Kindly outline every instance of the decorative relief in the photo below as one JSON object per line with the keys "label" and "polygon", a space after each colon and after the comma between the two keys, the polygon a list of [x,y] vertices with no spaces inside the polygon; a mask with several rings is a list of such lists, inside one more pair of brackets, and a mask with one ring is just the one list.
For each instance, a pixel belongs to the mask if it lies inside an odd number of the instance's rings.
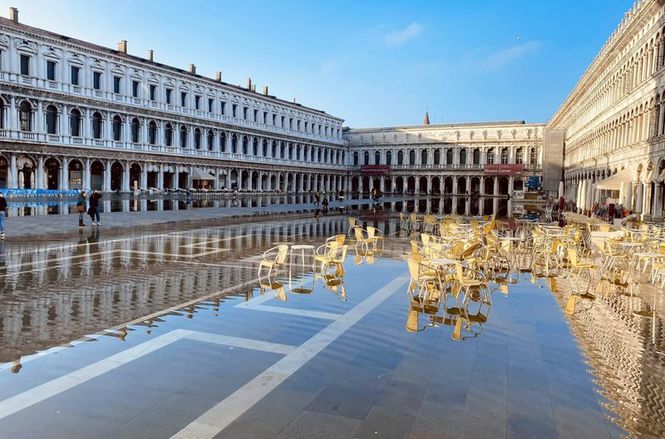
{"label": "decorative relief", "polygon": [[9,36],[5,34],[0,34],[0,46],[5,46],[6,48],[9,44]]}
{"label": "decorative relief", "polygon": [[24,40],[19,40],[17,46],[19,50],[23,50],[35,53],[37,52],[37,43],[28,40],[22,39]]}

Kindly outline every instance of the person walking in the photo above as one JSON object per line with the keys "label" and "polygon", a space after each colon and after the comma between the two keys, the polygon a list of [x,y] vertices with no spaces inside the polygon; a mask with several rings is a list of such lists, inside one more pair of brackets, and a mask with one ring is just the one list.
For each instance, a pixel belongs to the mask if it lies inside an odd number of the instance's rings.
{"label": "person walking", "polygon": [[87,201],[86,203],[87,196],[85,191],[81,191],[78,196],[77,203],[77,210],[79,214],[79,227],[84,227],[85,225],[83,219],[84,214],[86,211],[86,207]]}
{"label": "person walking", "polygon": [[101,226],[99,211],[99,201],[102,196],[102,194],[96,190],[94,190],[90,198],[90,205],[92,221],[92,226]]}
{"label": "person walking", "polygon": [[2,193],[0,191],[0,239],[4,239],[5,237],[5,227],[4,223],[6,212],[7,207],[7,203],[6,199]]}

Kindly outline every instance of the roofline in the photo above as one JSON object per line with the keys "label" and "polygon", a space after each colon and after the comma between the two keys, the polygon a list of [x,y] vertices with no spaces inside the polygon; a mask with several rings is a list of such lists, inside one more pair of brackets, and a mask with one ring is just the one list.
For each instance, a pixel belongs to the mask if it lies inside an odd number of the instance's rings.
{"label": "roofline", "polygon": [[258,96],[264,99],[272,100],[291,108],[311,111],[338,121],[343,122],[344,119],[330,114],[322,110],[285,100],[272,95],[266,95],[246,89],[240,86],[217,80],[198,74],[192,73],[186,70],[165,64],[149,60],[136,55],[126,53],[104,46],[32,26],[22,23],[17,23],[5,17],[0,17],[0,24],[17,31],[30,31],[44,34],[47,37],[78,45],[83,49],[94,49],[121,58],[127,58],[144,64],[198,79],[217,86],[224,86],[252,97]]}
{"label": "roofline", "polygon": [[457,123],[434,124],[428,125],[409,125],[397,126],[357,128],[344,127],[344,133],[364,131],[384,131],[404,129],[405,130],[413,130],[417,129],[422,130],[432,130],[446,128],[458,128],[481,127],[491,127],[522,126],[546,126],[546,123],[527,123],[523,120],[516,120],[512,121],[501,121],[479,122]]}

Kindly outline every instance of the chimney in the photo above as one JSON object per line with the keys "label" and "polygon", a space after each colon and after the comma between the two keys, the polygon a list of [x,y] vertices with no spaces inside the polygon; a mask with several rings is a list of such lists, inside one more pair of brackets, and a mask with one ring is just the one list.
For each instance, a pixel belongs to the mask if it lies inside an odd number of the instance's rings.
{"label": "chimney", "polygon": [[189,73],[194,74],[196,74],[196,66],[194,64],[190,64],[189,67]]}
{"label": "chimney", "polygon": [[148,50],[148,54],[147,57],[149,61],[153,62],[154,60],[154,52],[151,48],[151,50]]}
{"label": "chimney", "polygon": [[14,7],[10,7],[9,10],[9,19],[15,23],[19,23],[19,13],[18,9]]}
{"label": "chimney", "polygon": [[269,96],[269,89],[267,85],[263,87],[263,94],[267,96],[268,94]]}
{"label": "chimney", "polygon": [[252,89],[252,82],[251,78],[248,78],[247,81],[247,89],[250,90]]}
{"label": "chimney", "polygon": [[215,80],[218,82],[222,82],[222,73],[221,71],[217,71],[216,74]]}
{"label": "chimney", "polygon": [[122,40],[118,43],[117,48],[118,52],[120,52],[126,54],[127,54],[127,40]]}
{"label": "chimney", "polygon": [[423,125],[430,125],[430,122],[428,112],[426,111],[423,121]]}
{"label": "chimney", "polygon": [[256,92],[256,86],[254,83],[251,88],[251,91]]}

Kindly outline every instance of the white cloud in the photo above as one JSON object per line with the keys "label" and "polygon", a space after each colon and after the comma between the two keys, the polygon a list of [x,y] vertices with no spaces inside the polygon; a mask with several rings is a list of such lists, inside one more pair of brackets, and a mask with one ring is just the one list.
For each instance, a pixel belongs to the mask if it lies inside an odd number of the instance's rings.
{"label": "white cloud", "polygon": [[531,41],[523,44],[516,45],[498,50],[492,53],[483,60],[482,64],[489,68],[499,68],[513,61],[536,51],[542,47],[542,43],[538,41]]}
{"label": "white cloud", "polygon": [[417,22],[413,22],[404,28],[387,33],[384,37],[386,44],[393,46],[397,46],[401,45],[410,40],[417,38],[421,34],[423,30],[423,26]]}

